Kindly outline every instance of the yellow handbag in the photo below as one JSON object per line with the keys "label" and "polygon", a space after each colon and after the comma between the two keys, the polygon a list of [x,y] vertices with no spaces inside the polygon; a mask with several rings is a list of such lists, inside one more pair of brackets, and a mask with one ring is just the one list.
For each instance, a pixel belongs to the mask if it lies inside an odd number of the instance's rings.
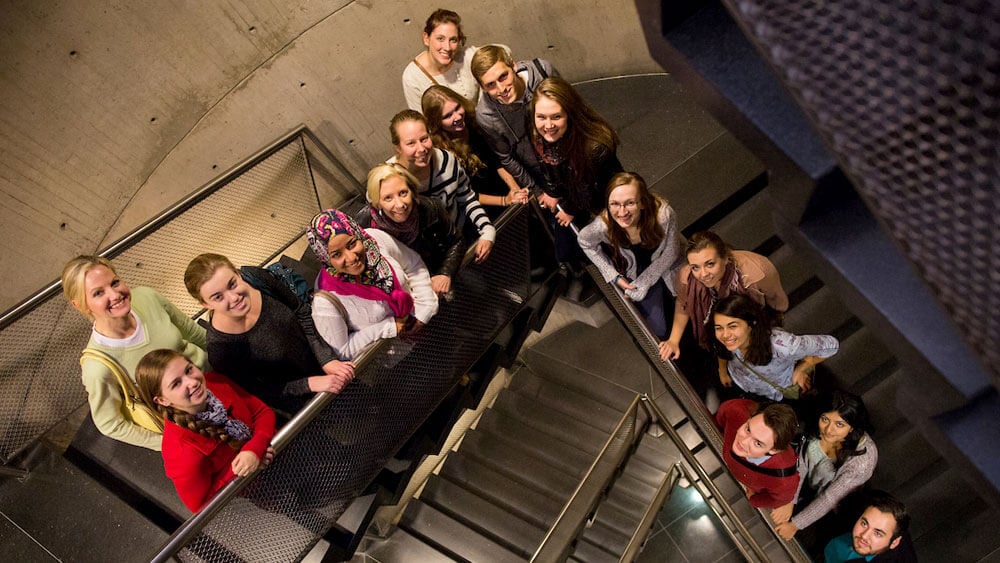
{"label": "yellow handbag", "polygon": [[163,434],[163,418],[157,410],[143,402],[137,391],[134,383],[119,362],[109,355],[98,350],[85,348],[80,359],[81,367],[87,359],[98,361],[112,372],[118,381],[123,397],[121,408],[122,414],[126,419],[146,429],[159,434]]}

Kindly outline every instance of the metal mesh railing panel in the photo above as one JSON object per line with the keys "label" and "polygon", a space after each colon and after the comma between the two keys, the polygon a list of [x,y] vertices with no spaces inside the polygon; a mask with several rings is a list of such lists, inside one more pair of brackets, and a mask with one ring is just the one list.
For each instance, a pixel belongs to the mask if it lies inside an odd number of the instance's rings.
{"label": "metal mesh railing panel", "polygon": [[227,256],[235,265],[260,264],[301,234],[319,208],[301,141],[296,140],[228,183],[114,258],[119,274],[133,286],[144,285],[154,287],[187,314],[195,314],[202,307],[187,293],[183,283],[183,273],[191,259],[204,252],[213,252]]}
{"label": "metal mesh railing panel", "polygon": [[965,337],[995,376],[1000,376],[1000,322],[1000,282],[998,258],[1000,231],[996,227],[1000,146],[1000,3],[976,0],[867,2],[856,0],[833,2],[787,2],[772,0],[726,0],[731,12],[735,14],[813,119],[869,203],[931,287]]}
{"label": "metal mesh railing panel", "polygon": [[58,295],[0,332],[0,460],[5,461],[15,452],[82,404],[86,396],[80,377],[79,356],[90,329],[89,322]]}
{"label": "metal mesh railing panel", "polygon": [[[236,264],[258,264],[298,236],[318,209],[314,190],[300,135],[294,135],[278,148],[232,178],[213,187],[210,193],[111,257],[123,279],[133,286],[152,286],[190,315],[200,309],[183,288],[183,272],[191,258],[202,252],[213,251],[229,256]],[[56,291],[39,305],[0,330],[0,461],[7,462],[14,454],[81,405],[87,398],[80,379],[79,353],[89,340],[90,323],[65,302],[60,292]]]}
{"label": "metal mesh railing panel", "polygon": [[365,360],[356,372],[356,379],[334,398],[242,493],[243,497],[227,504],[177,557],[186,561],[287,561],[300,559],[382,469],[387,460],[397,452],[521,308],[528,295],[528,212],[523,208],[498,231],[497,243],[486,263],[466,265],[453,280],[454,300],[443,302],[438,313],[414,340],[392,339]]}

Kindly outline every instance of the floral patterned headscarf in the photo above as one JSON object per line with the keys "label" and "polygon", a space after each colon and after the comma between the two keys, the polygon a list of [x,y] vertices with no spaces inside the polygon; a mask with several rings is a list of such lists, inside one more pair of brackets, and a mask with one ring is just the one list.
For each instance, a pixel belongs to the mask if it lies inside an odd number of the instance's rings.
{"label": "floral patterned headscarf", "polygon": [[[413,297],[403,289],[390,263],[382,256],[376,241],[349,216],[337,209],[328,209],[317,214],[313,219],[306,233],[310,245],[322,264],[323,268],[316,283],[320,289],[343,295],[355,295],[371,300],[383,300],[388,302],[396,317],[405,317],[413,312]],[[328,251],[329,240],[338,234],[346,234],[356,238],[361,242],[364,248],[365,269],[361,274],[356,276],[337,271],[331,266]]]}

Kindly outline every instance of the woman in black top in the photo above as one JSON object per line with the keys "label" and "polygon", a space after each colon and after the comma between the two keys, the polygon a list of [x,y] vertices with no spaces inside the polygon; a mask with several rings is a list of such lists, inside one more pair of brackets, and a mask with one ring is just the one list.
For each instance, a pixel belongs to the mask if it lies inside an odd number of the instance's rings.
{"label": "woman in black top", "polygon": [[560,77],[553,76],[545,79],[537,87],[531,102],[530,114],[534,124],[532,139],[546,179],[538,202],[555,214],[557,245],[557,258],[561,261],[579,259],[582,255],[570,229],[571,223],[581,228],[587,225],[593,216],[601,212],[606,204],[605,189],[612,177],[623,169],[617,157],[618,136],[608,123],[588,105],[569,83]]}
{"label": "woman in black top", "polygon": [[418,253],[430,272],[432,289],[439,295],[450,292],[451,279],[458,270],[467,246],[453,224],[443,204],[438,200],[417,194],[418,183],[415,177],[401,165],[384,163],[372,168],[368,174],[366,196],[370,205],[363,210],[358,224],[382,230]]}
{"label": "woman in black top", "polygon": [[[339,361],[334,351],[318,334],[313,323],[309,304],[301,302],[289,286],[266,269],[245,267],[238,271],[226,257],[215,254],[202,254],[193,259],[185,271],[185,285],[189,293],[212,313],[207,331],[207,349],[209,360],[215,370],[225,374],[274,408],[293,414],[302,407],[312,393],[320,391],[338,393],[353,377],[354,363]],[[252,280],[260,289],[248,282],[248,278]]]}

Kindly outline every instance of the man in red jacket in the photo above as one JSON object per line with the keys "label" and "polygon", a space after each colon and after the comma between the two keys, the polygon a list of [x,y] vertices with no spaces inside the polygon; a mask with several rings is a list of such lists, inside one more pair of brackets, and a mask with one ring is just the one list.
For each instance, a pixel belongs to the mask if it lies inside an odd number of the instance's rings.
{"label": "man in red jacket", "polygon": [[792,501],[798,486],[799,476],[796,469],[797,456],[789,445],[798,430],[797,417],[792,408],[782,403],[761,404],[745,399],[737,399],[722,403],[716,415],[716,422],[723,431],[723,458],[733,476],[747,488],[747,495],[752,506],[760,508],[776,508]]}

